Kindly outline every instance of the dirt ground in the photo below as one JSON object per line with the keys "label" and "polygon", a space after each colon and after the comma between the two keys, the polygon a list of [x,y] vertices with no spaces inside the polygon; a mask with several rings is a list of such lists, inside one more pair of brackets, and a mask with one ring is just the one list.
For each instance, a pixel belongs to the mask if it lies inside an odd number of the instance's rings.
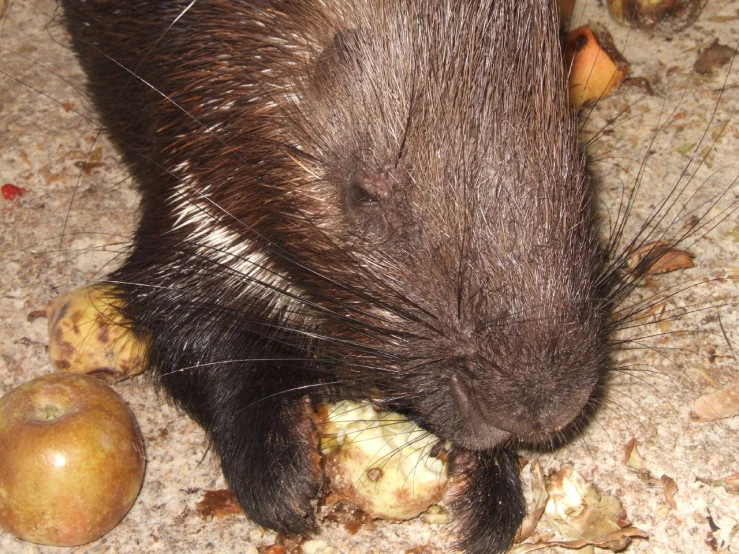
{"label": "dirt ground", "polygon": [[[524,454],[549,471],[569,464],[603,490],[620,497],[632,524],[650,534],[648,539],[636,539],[626,550],[631,554],[739,552],[739,496],[712,482],[739,471],[739,417],[700,423],[691,416],[696,398],[739,381],[739,220],[734,213],[714,229],[713,225],[739,197],[739,59],[704,76],[692,70],[698,51],[715,39],[734,48],[739,41],[739,5],[733,0],[710,0],[698,21],[689,29],[666,36],[625,29],[609,23],[603,7],[591,1],[577,20],[598,21],[610,28],[616,44],[632,64],[632,76],[647,78],[655,94],[650,96],[637,87],[624,87],[589,113],[582,136],[588,139],[602,203],[604,235],[613,224],[622,194],[641,180],[641,189],[627,222],[631,231],[651,215],[678,182],[688,184],[677,202],[702,211],[723,190],[726,194],[704,219],[711,233],[698,233],[683,245],[695,255],[695,267],[652,278],[628,302],[664,295],[664,304],[619,335],[632,338],[616,356],[609,391],[599,411],[580,439],[553,454]],[[11,0],[0,23],[0,183],[11,183],[28,190],[21,198],[0,201],[0,392],[4,393],[24,381],[52,370],[48,360],[46,318],[28,318],[61,291],[99,280],[116,264],[135,223],[137,198],[119,156],[96,124],[96,116],[83,91],[83,76],[68,47],[68,37],[58,22],[58,8],[52,0]],[[0,531],[0,553],[47,553],[234,552],[254,554],[275,541],[274,534],[259,528],[240,515],[208,520],[200,516],[195,507],[206,491],[225,487],[216,460],[208,453],[202,430],[158,397],[145,377],[120,382],[115,387],[134,410],[146,442],[148,465],[141,495],[124,521],[105,537],[88,545],[65,550],[31,545]],[[352,534],[339,524],[327,524],[305,551],[340,554],[440,553],[453,551],[449,528],[416,520],[399,524],[380,522]],[[638,472],[623,464],[624,445],[635,437],[645,468]],[[675,507],[666,502],[661,476],[676,480]],[[543,538],[559,536],[551,523],[543,519],[538,531]],[[662,221],[676,229],[685,224],[673,211]],[[639,170],[647,152],[646,170]],[[529,483],[528,467],[522,472]]]}

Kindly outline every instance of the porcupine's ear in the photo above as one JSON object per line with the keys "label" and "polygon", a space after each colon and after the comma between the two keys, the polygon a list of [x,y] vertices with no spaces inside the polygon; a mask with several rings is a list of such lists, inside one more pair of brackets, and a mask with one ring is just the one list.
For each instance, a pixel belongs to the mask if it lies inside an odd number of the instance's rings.
{"label": "porcupine's ear", "polygon": [[497,448],[489,451],[469,451],[456,454],[453,460],[452,471],[461,477],[461,487],[453,503],[453,510],[456,521],[456,530],[459,537],[458,545],[468,554],[501,554],[509,550],[522,521],[526,514],[526,505],[522,490],[520,475],[520,467],[517,454],[514,450]]}

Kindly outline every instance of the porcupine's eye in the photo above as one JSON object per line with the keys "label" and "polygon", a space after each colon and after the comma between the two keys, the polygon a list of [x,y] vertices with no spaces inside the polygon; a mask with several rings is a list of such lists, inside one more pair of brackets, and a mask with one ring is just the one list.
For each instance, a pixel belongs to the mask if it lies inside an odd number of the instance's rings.
{"label": "porcupine's eye", "polygon": [[348,199],[355,208],[369,208],[378,207],[390,194],[389,188],[378,180],[364,175],[353,176],[348,183],[348,189],[347,193]]}
{"label": "porcupine's eye", "polygon": [[347,213],[353,225],[355,235],[370,240],[384,240],[396,235],[403,225],[399,215],[399,198],[396,192],[391,177],[383,172],[374,173],[366,172],[358,172],[350,176],[345,182],[343,194]]}

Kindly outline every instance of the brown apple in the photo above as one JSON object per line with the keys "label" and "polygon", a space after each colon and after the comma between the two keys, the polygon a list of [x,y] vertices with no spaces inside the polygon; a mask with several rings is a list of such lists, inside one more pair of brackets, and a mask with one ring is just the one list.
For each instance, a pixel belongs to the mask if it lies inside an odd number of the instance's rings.
{"label": "brown apple", "polygon": [[121,520],[134,502],[142,483],[145,464],[143,441],[132,412],[114,390],[94,377],[67,373],[53,373],[29,381],[19,386],[0,399],[0,526],[16,536],[35,543],[59,546],[72,546],[86,543],[101,537]]}

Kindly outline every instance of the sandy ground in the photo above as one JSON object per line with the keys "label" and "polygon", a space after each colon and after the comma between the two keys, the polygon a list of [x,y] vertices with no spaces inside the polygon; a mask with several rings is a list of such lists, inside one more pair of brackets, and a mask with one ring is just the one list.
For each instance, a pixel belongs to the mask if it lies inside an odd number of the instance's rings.
{"label": "sandy ground", "polygon": [[[624,334],[633,338],[616,357],[610,391],[595,419],[580,439],[556,453],[534,455],[546,470],[570,464],[602,489],[621,498],[631,521],[650,535],[629,545],[629,553],[739,552],[739,496],[698,480],[723,478],[739,470],[739,417],[703,424],[690,418],[695,398],[739,380],[739,312],[736,303],[739,281],[739,219],[735,214],[700,240],[688,239],[685,246],[695,254],[695,268],[653,278],[630,301],[665,294],[663,314],[645,318]],[[12,1],[0,24],[0,181],[24,187],[29,192],[15,201],[0,200],[0,391],[5,392],[29,378],[48,372],[46,318],[26,318],[59,292],[104,277],[135,225],[136,195],[116,152],[99,130],[94,112],[82,93],[83,77],[71,54],[53,0]],[[590,146],[606,213],[613,222],[621,193],[632,189],[646,152],[650,152],[640,194],[627,222],[632,229],[657,209],[697,150],[700,156],[688,169],[689,190],[679,196],[693,208],[725,190],[725,198],[707,217],[717,216],[739,196],[739,186],[732,184],[739,173],[739,62],[702,77],[691,70],[698,51],[717,37],[722,44],[736,45],[739,40],[739,8],[733,0],[711,0],[695,26],[667,37],[622,29],[607,23],[603,8],[593,2],[586,7],[586,18],[606,22],[633,68],[633,75],[648,78],[656,94],[645,97],[638,88],[625,88],[599,105],[587,119],[585,138],[605,129]],[[65,550],[35,546],[0,532],[0,551],[9,554],[43,552],[237,552],[251,554],[274,542],[274,535],[256,527],[241,515],[206,521],[194,509],[206,490],[224,487],[216,461],[209,455],[202,431],[156,396],[146,378],[135,378],[115,386],[136,414],[146,442],[148,462],[145,482],[138,500],[124,521],[105,537],[89,545]],[[336,523],[324,526],[318,545],[323,553],[402,553],[426,544],[424,553],[451,552],[451,536],[446,527],[414,521],[401,524],[378,523],[353,535]],[[623,446],[636,437],[647,471],[636,472],[623,465]],[[677,482],[676,508],[667,504],[660,479],[664,473]],[[545,520],[538,530],[545,536],[556,536]],[[91,152],[96,164],[83,166]]]}

